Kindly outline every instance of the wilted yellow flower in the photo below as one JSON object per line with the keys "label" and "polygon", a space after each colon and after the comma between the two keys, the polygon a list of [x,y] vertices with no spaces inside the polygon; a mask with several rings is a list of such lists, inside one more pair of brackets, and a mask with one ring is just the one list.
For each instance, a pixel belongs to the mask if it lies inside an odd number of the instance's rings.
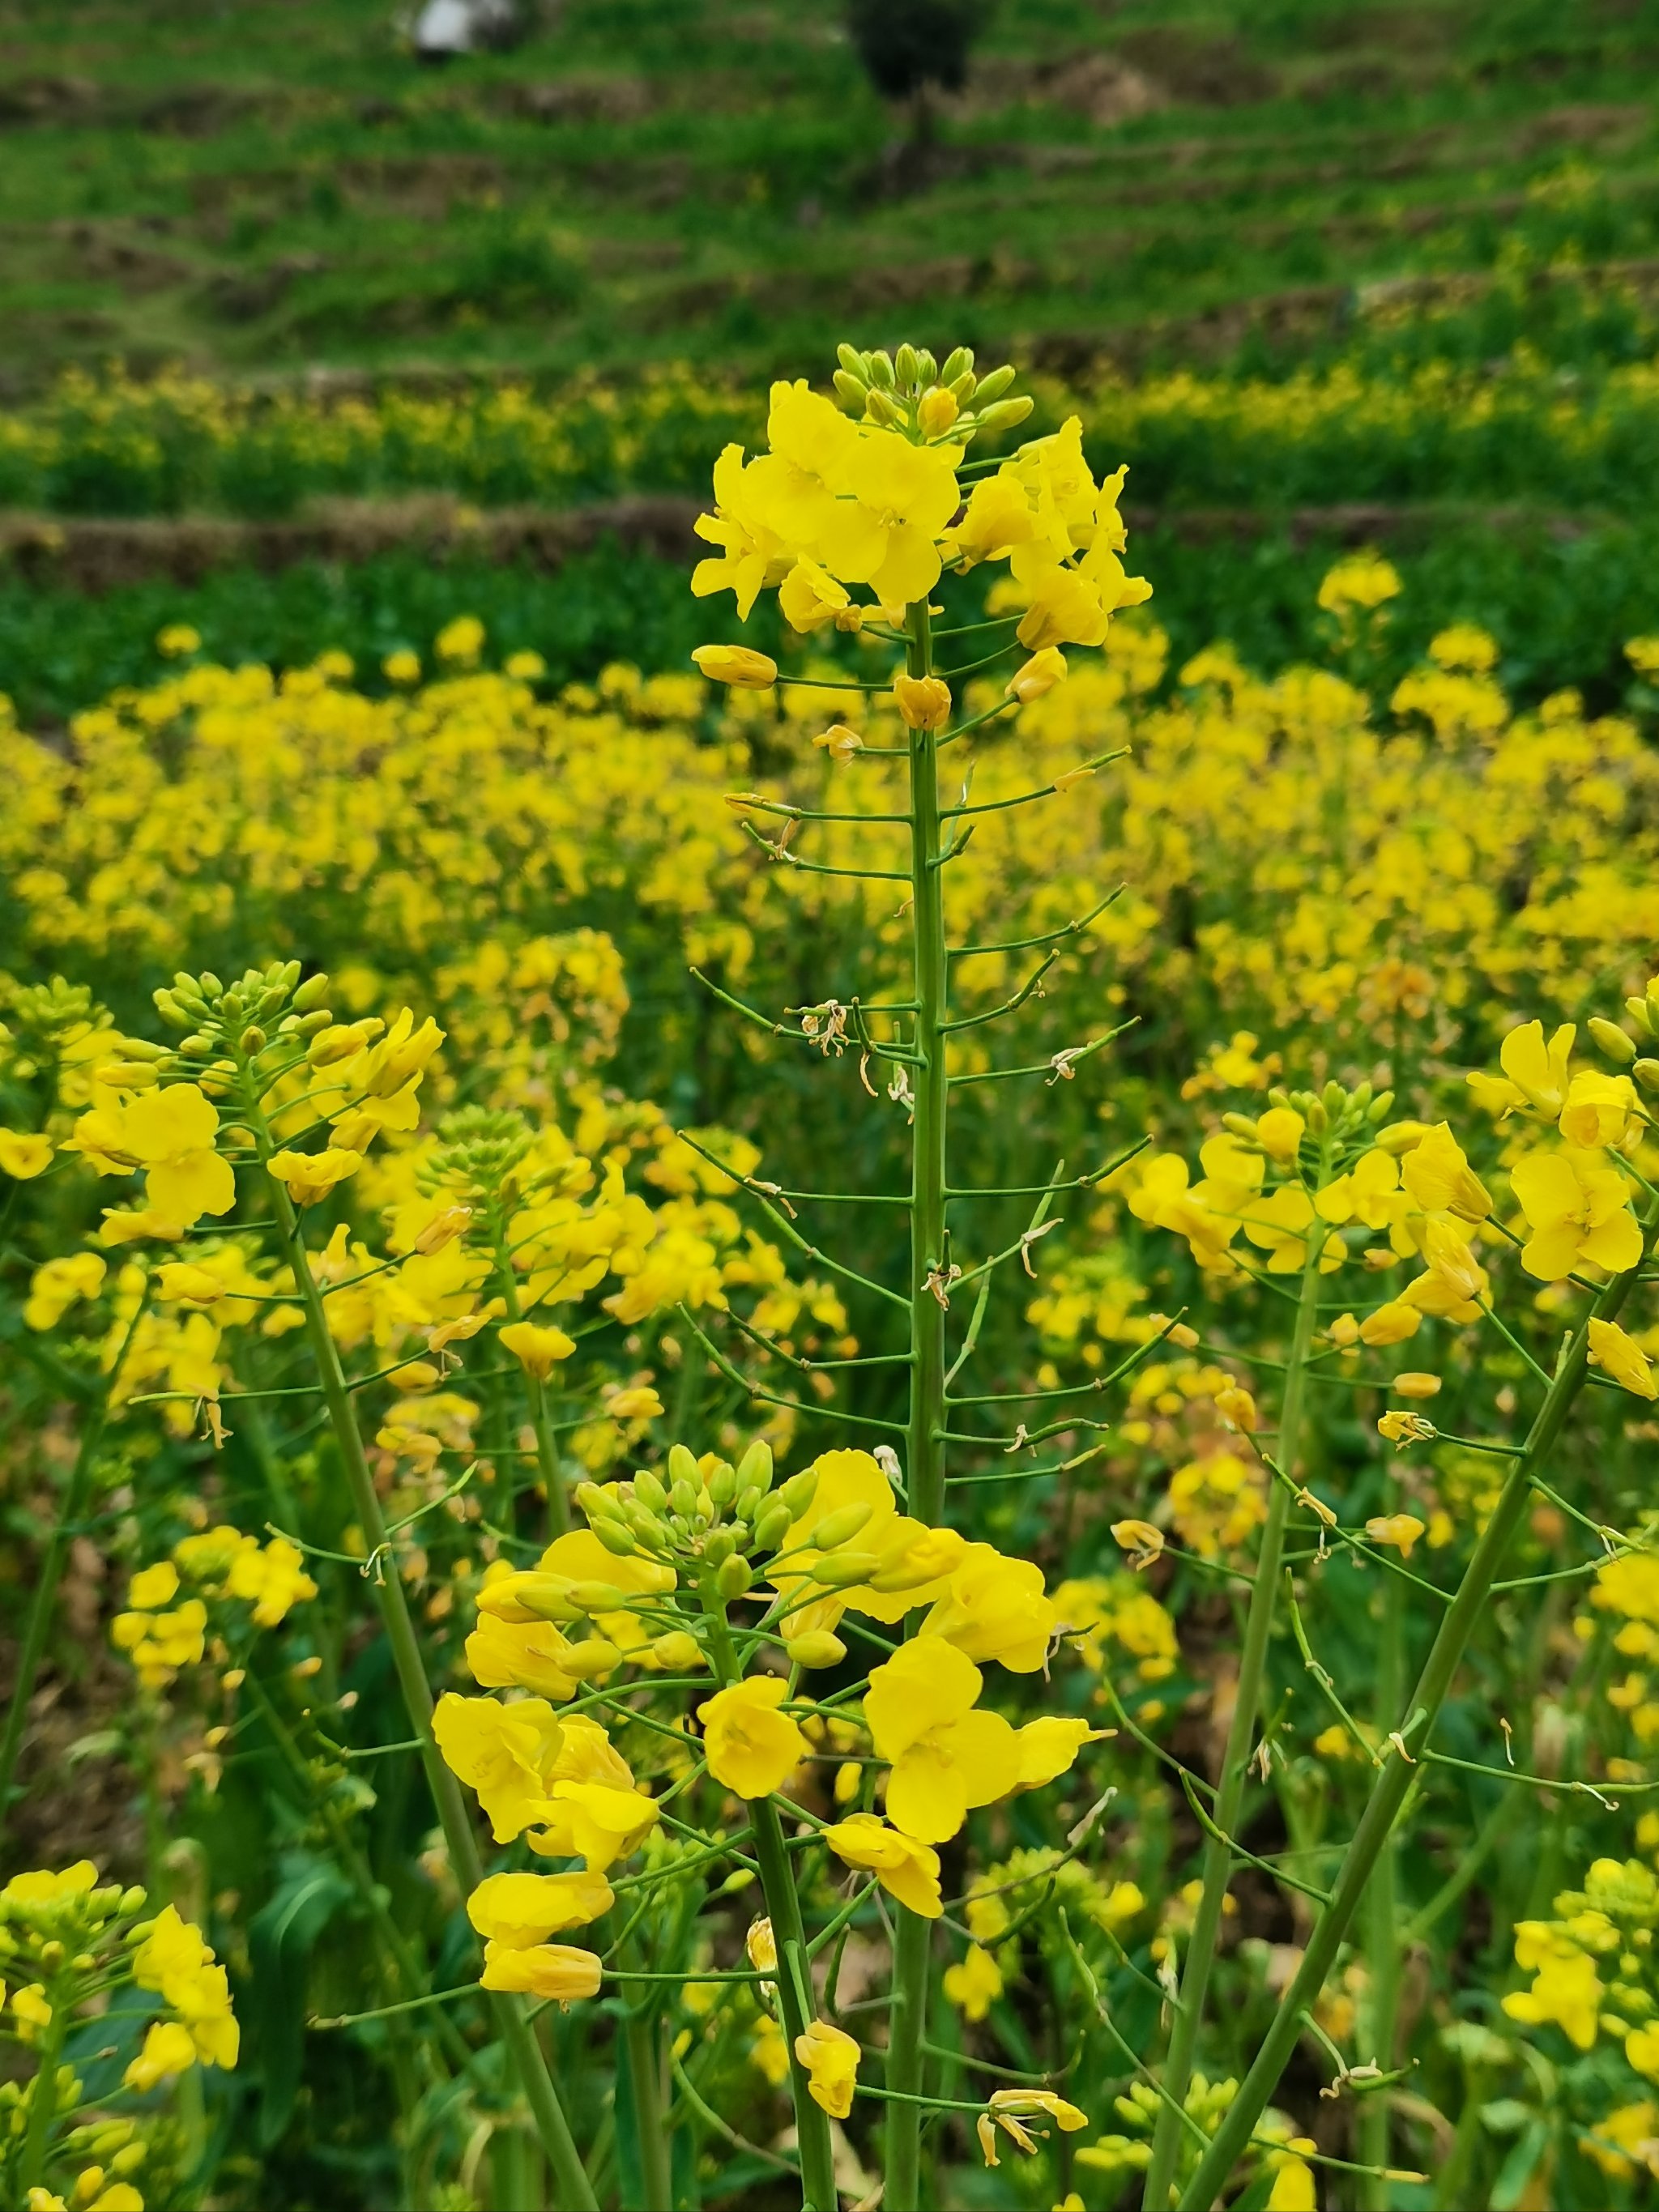
{"label": "wilted yellow flower", "polygon": [[562,1945],[538,1944],[526,1948],[493,1939],[487,1943],[480,1986],[487,1990],[523,1994],[565,2004],[597,1995],[603,1978],[600,1960],[592,1952]]}
{"label": "wilted yellow flower", "polygon": [[949,686],[937,676],[915,677],[902,672],[894,680],[893,690],[895,702],[906,725],[913,730],[933,730],[941,726],[948,720],[953,703]]}
{"label": "wilted yellow flower", "polygon": [[1425,1524],[1414,1516],[1402,1511],[1393,1514],[1370,1517],[1366,1523],[1366,1533],[1375,1543],[1398,1549],[1403,1558],[1408,1559],[1416,1542],[1423,1534]]}
{"label": "wilted yellow flower", "polygon": [[493,1942],[518,1948],[543,1944],[550,1934],[595,1921],[611,1909],[615,1896],[605,1876],[587,1869],[561,1874],[502,1873],[489,1876],[472,1892],[467,1901],[468,1916],[477,1931]]}
{"label": "wilted yellow flower", "polygon": [[1589,1363],[1601,1369],[1629,1392],[1649,1400],[1659,1395],[1659,1382],[1656,1382],[1649,1358],[1638,1345],[1616,1323],[1592,1317],[1588,1324]]}
{"label": "wilted yellow flower", "polygon": [[928,1845],[887,1825],[875,1814],[860,1812],[822,1831],[823,1840],[848,1864],[876,1872],[882,1887],[914,1912],[933,1919],[942,1913],[939,1854]]}
{"label": "wilted yellow flower", "polygon": [[535,1381],[545,1381],[557,1364],[572,1356],[576,1348],[574,1340],[556,1327],[523,1321],[503,1326],[499,1334],[501,1345]]}
{"label": "wilted yellow flower", "polygon": [[795,2040],[795,2057],[807,2072],[809,2093],[816,2103],[833,2118],[844,2118],[850,2112],[861,2052],[859,2044],[842,2030],[816,2018]]}
{"label": "wilted yellow flower", "polygon": [[776,661],[763,653],[746,647],[713,644],[696,647],[690,657],[708,680],[740,689],[767,689],[775,683],[778,672]]}

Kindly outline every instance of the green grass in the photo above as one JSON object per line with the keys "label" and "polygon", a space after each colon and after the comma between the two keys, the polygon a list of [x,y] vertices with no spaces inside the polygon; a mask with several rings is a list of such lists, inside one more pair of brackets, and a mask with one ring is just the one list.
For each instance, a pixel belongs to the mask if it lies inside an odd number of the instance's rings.
{"label": "green grass", "polygon": [[1000,11],[972,87],[943,118],[939,155],[921,190],[896,193],[883,178],[896,124],[865,84],[833,11],[706,0],[574,0],[517,53],[425,69],[398,48],[386,1],[8,0],[0,9],[5,160],[0,166],[0,308],[14,387],[27,391],[68,360],[186,361],[216,371],[274,372],[313,363],[626,368],[667,356],[799,368],[842,333],[959,335],[992,349],[1040,340],[1060,356],[1107,341],[1139,355],[1241,336],[1231,319],[1258,301],[1267,340],[1308,313],[1282,295],[1497,264],[1540,185],[1589,158],[1606,180],[1591,234],[1579,224],[1573,249],[1589,260],[1644,258],[1659,246],[1650,91],[1659,23],[1651,5],[1413,0],[1358,9],[1329,0],[1263,6],[1136,0],[1104,12],[1078,0],[1019,0]]}

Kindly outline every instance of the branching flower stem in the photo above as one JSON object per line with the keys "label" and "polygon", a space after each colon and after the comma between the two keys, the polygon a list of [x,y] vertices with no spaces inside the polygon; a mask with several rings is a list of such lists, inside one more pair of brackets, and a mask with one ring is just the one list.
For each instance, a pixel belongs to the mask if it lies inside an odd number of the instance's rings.
{"label": "branching flower stem", "polygon": [[[306,1319],[308,1338],[358,1525],[372,1557],[384,1553],[389,1540],[345,1379],[296,1212],[284,1187],[272,1177],[270,1183]],[[421,1742],[422,1760],[458,1881],[469,1895],[483,1880],[482,1861],[459,1782],[441,1757],[432,1734],[434,1700],[401,1578],[395,1566],[375,1583],[376,1601],[407,1712]],[[559,2203],[574,2212],[598,2212],[597,2199],[583,2166],[540,2044],[517,1996],[493,1992],[489,1998],[494,2021],[527,2102],[557,2185]],[[262,1164],[276,1148],[257,1098],[248,1106]]]}
{"label": "branching flower stem", "polygon": [[[906,1468],[908,1510],[919,1521],[937,1525],[945,1520],[945,1307],[933,1290],[945,1263],[948,965],[944,917],[936,731],[912,731],[909,752],[915,1048],[919,1063],[915,1080],[911,1203],[910,1338],[912,1358]],[[884,2148],[886,2212],[920,2212],[921,2124],[927,2020],[932,1931],[929,1921],[901,1906],[897,1906],[886,2085],[895,2096],[889,2106]],[[907,611],[907,668],[913,678],[933,673],[928,604],[923,599]]]}
{"label": "branching flower stem", "polygon": [[[1382,1767],[1344,1858],[1329,1905],[1318,1917],[1303,1956],[1236,2098],[1179,2201],[1180,2212],[1199,2212],[1218,2201],[1234,2162],[1246,2146],[1296,2047],[1303,2014],[1316,2003],[1412,1787],[1417,1768],[1396,1751]],[[1426,1745],[1530,1498],[1534,1473],[1547,1461],[1586,1381],[1589,1320],[1614,1321],[1630,1295],[1638,1267],[1607,1282],[1566,1345],[1520,1455],[1511,1463],[1495,1510],[1480,1535],[1453,1603],[1447,1611],[1417,1684],[1406,1701],[1397,1738],[1417,1755]],[[1644,1222],[1644,1256],[1652,1250],[1658,1208],[1650,1208]],[[1149,2186],[1144,2203],[1162,2208],[1166,2200],[1153,2196]]]}
{"label": "branching flower stem", "polygon": [[[1170,2099],[1159,2108],[1144,2200],[1147,2207],[1167,2205],[1179,2154],[1186,2097],[1193,2071],[1234,1856],[1230,1841],[1237,1832],[1259,1718],[1261,1693],[1279,1583],[1291,1495],[1288,1485],[1275,1481],[1271,1486],[1243,1635],[1236,1698],[1213,1811],[1214,1828],[1206,1832],[1201,1865],[1201,1888],[1174,2016],[1163,2080]],[[1299,1451],[1308,1360],[1316,1322],[1322,1237],[1316,1226],[1309,1237],[1281,1403],[1278,1446],[1282,1465],[1293,1469]],[[1322,1157],[1320,1181],[1324,1182],[1328,1166]]]}

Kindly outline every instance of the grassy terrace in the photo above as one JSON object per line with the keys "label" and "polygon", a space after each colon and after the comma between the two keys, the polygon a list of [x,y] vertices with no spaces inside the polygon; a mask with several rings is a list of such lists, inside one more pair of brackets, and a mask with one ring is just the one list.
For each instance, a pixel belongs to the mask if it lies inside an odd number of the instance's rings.
{"label": "grassy terrace", "polygon": [[[943,325],[991,346],[1020,337],[1062,368],[1107,349],[1130,361],[1329,342],[1352,288],[1429,273],[1491,270],[1521,228],[1592,261],[1639,259],[1656,251],[1652,103],[1638,96],[1659,52],[1654,10],[1608,0],[1565,11],[1530,0],[1355,7],[1292,0],[1248,9],[1027,0],[1003,8],[928,160],[894,158],[895,122],[866,87],[833,11],[701,0],[574,0],[518,52],[430,70],[399,49],[385,0],[252,0],[208,8],[144,0],[10,0],[0,11],[0,301],[12,387],[22,397],[68,361],[185,362],[228,374],[337,365],[568,369],[686,356],[766,368],[815,354],[851,324]],[[1591,163],[1600,181],[1592,236],[1571,218],[1571,172]]]}

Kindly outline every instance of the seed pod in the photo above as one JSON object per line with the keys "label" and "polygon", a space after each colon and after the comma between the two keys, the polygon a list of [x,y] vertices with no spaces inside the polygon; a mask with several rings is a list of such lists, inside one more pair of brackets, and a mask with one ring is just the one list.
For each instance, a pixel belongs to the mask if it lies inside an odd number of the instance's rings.
{"label": "seed pod", "polygon": [[826,1516],[813,1530],[810,1540],[817,1549],[826,1552],[835,1550],[849,1540],[861,1530],[871,1518],[873,1509],[868,1502],[859,1501],[852,1503]]}
{"label": "seed pod", "polygon": [[724,1561],[715,1575],[715,1587],[720,1597],[728,1601],[740,1598],[747,1593],[754,1580],[753,1572],[747,1562],[734,1555]]}

